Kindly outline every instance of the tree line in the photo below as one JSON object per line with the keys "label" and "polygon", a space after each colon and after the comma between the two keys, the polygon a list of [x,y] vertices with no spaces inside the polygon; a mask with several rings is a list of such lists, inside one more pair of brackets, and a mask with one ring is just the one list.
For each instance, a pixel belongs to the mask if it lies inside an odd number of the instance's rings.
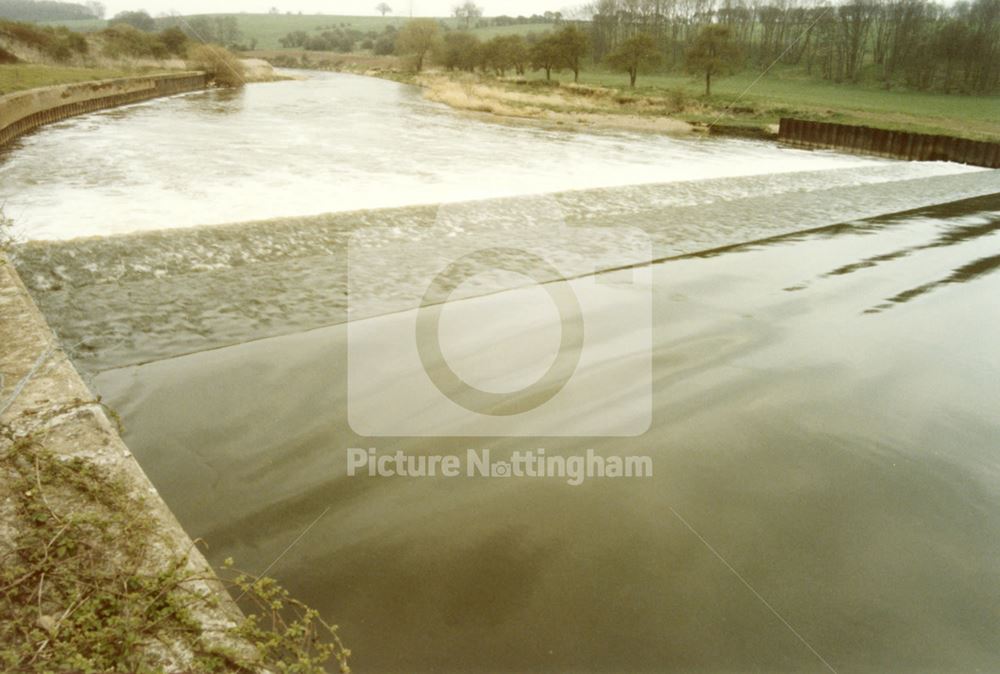
{"label": "tree line", "polygon": [[[516,34],[502,35],[484,41],[470,31],[449,31],[436,19],[415,19],[408,22],[395,37],[395,49],[398,54],[410,57],[414,70],[421,71],[430,59],[449,70],[473,72],[477,71],[502,77],[510,73],[523,76],[528,70],[545,72],[546,79],[551,81],[553,72],[570,71],[576,83],[584,66],[592,60],[592,43],[590,34],[585,25],[569,24],[556,31],[524,36]],[[740,52],[726,26],[707,25],[703,27],[685,54],[685,67],[690,71],[705,76],[706,94],[710,95],[712,77],[733,72]],[[628,74],[631,86],[635,86],[639,72],[651,69],[661,63],[661,54],[654,39],[646,33],[638,33],[621,41],[603,60],[612,68]]]}
{"label": "tree line", "polygon": [[961,0],[950,6],[926,0],[853,0],[835,5],[822,0],[772,0],[766,4],[758,0],[598,0],[587,7],[594,61],[604,61],[637,35],[651,41],[665,69],[680,69],[690,60],[689,55],[708,26],[718,27],[728,33],[727,48],[737,52],[735,67],[761,70],[776,63],[799,68],[833,82],[877,81],[887,88],[901,84],[915,89],[970,93],[985,93],[1000,90],[1000,0]]}
{"label": "tree line", "polygon": [[32,22],[82,20],[93,19],[100,19],[104,17],[104,6],[99,2],[76,3],[51,0],[0,0],[0,17],[14,21]]}
{"label": "tree line", "polygon": [[414,68],[419,72],[428,60],[433,59],[447,69],[472,72],[477,70],[502,76],[511,72],[522,75],[529,69],[545,71],[549,80],[553,71],[570,70],[577,81],[590,50],[590,38],[586,31],[575,25],[567,25],[557,31],[543,34],[530,34],[526,36],[514,34],[497,36],[485,41],[469,31],[444,31],[439,21],[432,19],[414,19],[406,23],[395,38],[396,53],[411,57]]}

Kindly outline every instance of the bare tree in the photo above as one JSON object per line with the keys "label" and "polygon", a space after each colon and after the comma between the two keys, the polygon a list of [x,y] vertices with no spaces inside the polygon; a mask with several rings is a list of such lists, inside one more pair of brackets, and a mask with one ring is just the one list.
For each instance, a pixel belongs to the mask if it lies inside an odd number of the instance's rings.
{"label": "bare tree", "polygon": [[570,25],[564,28],[555,35],[555,39],[558,46],[558,52],[562,64],[574,73],[574,82],[578,82],[583,60],[590,48],[590,41],[588,35],[574,25]]}
{"label": "bare tree", "polygon": [[415,70],[421,72],[427,56],[435,46],[439,39],[439,25],[437,20],[429,19],[413,19],[407,22],[400,31],[396,39],[396,49],[399,54],[412,57]]}
{"label": "bare tree", "polygon": [[547,33],[543,38],[539,40],[531,47],[530,56],[532,68],[536,70],[545,70],[547,81],[551,81],[551,74],[553,69],[559,69],[561,63],[560,52],[560,46],[555,36]]}
{"label": "bare tree", "polygon": [[660,61],[661,56],[653,38],[647,34],[639,34],[625,41],[613,52],[608,57],[608,63],[613,68],[627,72],[630,77],[630,86],[635,88],[638,72],[642,69],[657,65]]}
{"label": "bare tree", "polygon": [[704,73],[706,86],[706,96],[711,96],[711,82],[713,76],[729,74],[737,67],[740,57],[739,49],[733,40],[729,28],[724,26],[711,24],[703,27],[686,55],[686,66],[689,71],[695,73]]}
{"label": "bare tree", "polygon": [[471,27],[472,22],[482,17],[483,13],[483,9],[477,5],[472,0],[468,0],[462,4],[457,6],[453,10],[453,14],[458,20],[463,21],[467,30]]}
{"label": "bare tree", "polygon": [[87,9],[98,19],[104,19],[106,15],[106,6],[101,2],[94,0],[86,3]]}

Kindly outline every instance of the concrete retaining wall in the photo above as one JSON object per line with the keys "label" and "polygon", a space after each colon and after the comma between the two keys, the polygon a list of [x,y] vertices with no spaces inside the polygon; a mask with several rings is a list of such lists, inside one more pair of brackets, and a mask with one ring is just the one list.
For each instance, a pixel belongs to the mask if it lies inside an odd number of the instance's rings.
{"label": "concrete retaining wall", "polygon": [[779,140],[796,147],[826,148],[855,153],[918,161],[948,161],[990,168],[1000,168],[1000,143],[974,140],[940,135],[932,135],[848,125],[784,118],[780,119]]}
{"label": "concrete retaining wall", "polygon": [[[157,538],[151,541],[153,555],[162,563],[188,555],[188,568],[202,580],[191,581],[195,588],[215,593],[220,599],[218,607],[203,606],[195,609],[195,615],[209,635],[215,635],[237,623],[241,614],[205,559],[164,502],[65,353],[10,262],[0,252],[0,423],[11,433],[0,435],[0,452],[10,452],[16,437],[32,436],[43,437],[45,448],[61,457],[82,459],[102,467],[125,482],[135,496],[141,497],[146,514],[156,523]],[[0,551],[12,551],[17,533],[10,523],[16,520],[11,513],[13,500],[9,484],[0,476]],[[166,667],[167,671],[189,671],[182,663]],[[247,645],[227,643],[228,646],[245,649]],[[211,636],[210,640],[220,641],[220,636]]]}
{"label": "concrete retaining wall", "polygon": [[[221,600],[216,608],[205,606],[195,609],[195,616],[204,628],[208,639],[239,650],[249,648],[246,644],[230,643],[219,635],[242,617],[210,566],[160,496],[65,353],[10,262],[0,252],[0,423],[13,434],[0,437],[0,452],[9,451],[16,436],[43,435],[46,449],[64,457],[78,457],[99,465],[126,481],[135,495],[142,497],[147,514],[157,523],[158,538],[152,542],[156,556],[164,561],[187,556],[188,566],[201,580],[190,581],[201,590],[209,590]],[[0,97],[0,147],[19,136],[45,124],[93,111],[204,88],[207,84],[205,74],[188,72],[174,75],[120,79],[42,88]],[[11,549],[17,532],[11,528],[9,486],[0,478],[0,550]],[[168,664],[167,671],[188,671],[183,663],[188,656],[184,651],[174,654],[180,659]]]}
{"label": "concrete retaining wall", "polygon": [[54,86],[13,93],[0,97],[0,148],[14,139],[43,125],[78,115],[160,97],[202,89],[208,85],[205,73],[191,72],[174,74],[116,79]]}

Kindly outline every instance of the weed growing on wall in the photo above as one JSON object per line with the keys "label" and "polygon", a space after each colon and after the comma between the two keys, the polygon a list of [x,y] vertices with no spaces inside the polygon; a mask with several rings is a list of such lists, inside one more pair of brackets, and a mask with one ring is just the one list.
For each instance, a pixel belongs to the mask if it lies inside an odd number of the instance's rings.
{"label": "weed growing on wall", "polygon": [[[333,626],[326,624],[316,611],[289,596],[274,580],[237,573],[229,561],[217,578],[200,573],[185,554],[171,553],[140,495],[132,492],[124,476],[87,459],[58,455],[46,449],[44,436],[19,436],[10,425],[0,425],[0,596],[0,671],[163,671],[320,673],[332,658],[348,673],[348,655]],[[218,579],[241,594],[241,605],[256,608],[221,625],[204,619],[219,613]],[[80,414],[88,405],[81,402],[73,409],[60,409],[51,414]]]}
{"label": "weed growing on wall", "polygon": [[13,221],[6,216],[1,205],[0,207],[0,264],[4,263],[4,258],[13,252],[16,239],[14,232]]}

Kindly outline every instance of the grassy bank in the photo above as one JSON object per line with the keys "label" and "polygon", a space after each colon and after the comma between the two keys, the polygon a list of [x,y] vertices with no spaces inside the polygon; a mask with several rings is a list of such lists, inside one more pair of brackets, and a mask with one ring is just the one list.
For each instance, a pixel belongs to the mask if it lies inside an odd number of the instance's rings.
{"label": "grassy bank", "polygon": [[122,68],[96,68],[56,66],[35,64],[0,65],[0,95],[40,87],[54,85],[131,76],[161,72],[167,72],[159,70],[145,70],[141,72]]}
{"label": "grassy bank", "polygon": [[1000,96],[964,96],[838,84],[785,72],[770,73],[755,83],[758,74],[749,72],[713,81],[713,97],[703,98],[703,84],[700,79],[680,74],[640,75],[637,88],[629,90],[622,74],[596,70],[581,73],[581,84],[610,88],[625,96],[663,97],[665,93],[697,102],[697,107],[679,113],[679,118],[698,123],[711,122],[730,105],[719,123],[759,125],[776,123],[783,116],[862,125],[924,133],[944,134],[986,140],[997,140],[1000,135]]}
{"label": "grassy bank", "polygon": [[757,75],[751,72],[716,80],[711,97],[705,97],[701,79],[681,74],[641,75],[635,89],[628,88],[626,75],[605,70],[583,70],[577,86],[564,75],[548,83],[540,72],[517,78],[498,78],[477,74],[430,71],[418,75],[406,71],[403,60],[393,57],[296,50],[256,51],[251,55],[268,60],[278,66],[321,69],[369,75],[421,85],[427,97],[460,110],[517,120],[539,122],[568,127],[604,127],[672,133],[708,130],[709,125],[730,134],[765,135],[773,131],[782,116],[987,140],[1000,140],[1000,96],[962,96],[834,84],[785,72],[770,73],[755,83]]}

